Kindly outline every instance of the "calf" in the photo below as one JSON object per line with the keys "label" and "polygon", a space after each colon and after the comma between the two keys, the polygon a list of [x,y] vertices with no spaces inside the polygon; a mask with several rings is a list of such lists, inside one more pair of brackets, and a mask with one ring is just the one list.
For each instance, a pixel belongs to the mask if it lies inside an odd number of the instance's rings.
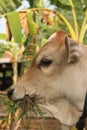
{"label": "calf", "polygon": [[[87,47],[84,45],[75,41],[71,38],[66,33],[62,31],[57,31],[59,32],[56,32],[50,36],[47,42],[41,49],[35,57],[33,61],[31,66],[26,74],[19,80],[17,84],[12,86],[12,87],[8,93],[8,96],[13,100],[17,100],[23,98],[27,93],[30,97],[34,94],[44,99],[45,103],[44,102],[43,107],[47,109],[52,113],[55,118],[59,120],[62,124],[67,126],[71,126],[77,123],[79,119],[82,114],[84,105],[85,97],[87,89]],[[61,129],[65,130],[65,126],[61,128]],[[67,127],[66,127],[67,130],[69,128]]]}

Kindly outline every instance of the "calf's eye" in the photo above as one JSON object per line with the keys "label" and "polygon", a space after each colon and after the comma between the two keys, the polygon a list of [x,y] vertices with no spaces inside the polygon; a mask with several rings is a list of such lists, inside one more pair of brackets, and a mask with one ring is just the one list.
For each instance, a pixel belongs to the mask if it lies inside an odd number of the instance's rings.
{"label": "calf's eye", "polygon": [[47,67],[51,65],[52,61],[53,60],[47,59],[45,59],[45,58],[41,60],[39,64],[39,66],[43,67]]}

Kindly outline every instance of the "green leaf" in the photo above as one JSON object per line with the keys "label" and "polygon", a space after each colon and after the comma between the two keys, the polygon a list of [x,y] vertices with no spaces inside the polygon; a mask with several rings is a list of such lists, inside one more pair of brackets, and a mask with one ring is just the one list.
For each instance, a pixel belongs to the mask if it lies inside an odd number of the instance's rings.
{"label": "green leaf", "polygon": [[18,12],[10,12],[12,13],[7,13],[7,18],[8,22],[12,35],[13,36],[16,43],[21,43],[22,41],[22,33],[20,20]]}
{"label": "green leaf", "polygon": [[43,0],[28,0],[31,7],[32,8],[39,8],[43,7]]}
{"label": "green leaf", "polygon": [[16,8],[20,6],[22,4],[22,0],[13,0],[13,1],[16,6]]}
{"label": "green leaf", "polygon": [[31,10],[28,10],[27,15],[28,19],[29,31],[31,36],[33,36],[33,35],[38,33],[38,25],[34,22],[32,12]]}
{"label": "green leaf", "polygon": [[49,0],[52,2],[50,3],[56,6],[61,9],[70,10],[72,8],[68,5],[64,4],[65,3],[58,1],[60,0]]}

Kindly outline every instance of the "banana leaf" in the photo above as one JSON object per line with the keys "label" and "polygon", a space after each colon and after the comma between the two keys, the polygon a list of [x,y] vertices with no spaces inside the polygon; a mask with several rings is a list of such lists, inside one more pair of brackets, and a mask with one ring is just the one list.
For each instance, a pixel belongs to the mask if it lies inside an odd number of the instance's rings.
{"label": "banana leaf", "polygon": [[13,36],[16,43],[21,43],[22,41],[22,32],[20,20],[19,13],[17,12],[10,12],[12,13],[7,13],[7,18],[8,22],[12,35]]}
{"label": "banana leaf", "polygon": [[28,22],[30,35],[33,36],[33,35],[38,33],[38,25],[34,22],[33,17],[32,11],[30,10],[27,11]]}

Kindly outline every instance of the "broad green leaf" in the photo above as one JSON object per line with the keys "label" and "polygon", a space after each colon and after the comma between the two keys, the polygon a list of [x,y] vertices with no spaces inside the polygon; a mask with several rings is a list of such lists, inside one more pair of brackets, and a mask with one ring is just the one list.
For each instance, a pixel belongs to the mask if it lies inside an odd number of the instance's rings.
{"label": "broad green leaf", "polygon": [[28,20],[29,30],[31,36],[38,33],[38,25],[34,22],[32,12],[31,10],[28,10],[27,13]]}
{"label": "broad green leaf", "polygon": [[22,41],[22,33],[20,20],[18,12],[10,12],[12,13],[7,13],[7,18],[8,22],[12,35],[13,36],[16,43],[21,43]]}

